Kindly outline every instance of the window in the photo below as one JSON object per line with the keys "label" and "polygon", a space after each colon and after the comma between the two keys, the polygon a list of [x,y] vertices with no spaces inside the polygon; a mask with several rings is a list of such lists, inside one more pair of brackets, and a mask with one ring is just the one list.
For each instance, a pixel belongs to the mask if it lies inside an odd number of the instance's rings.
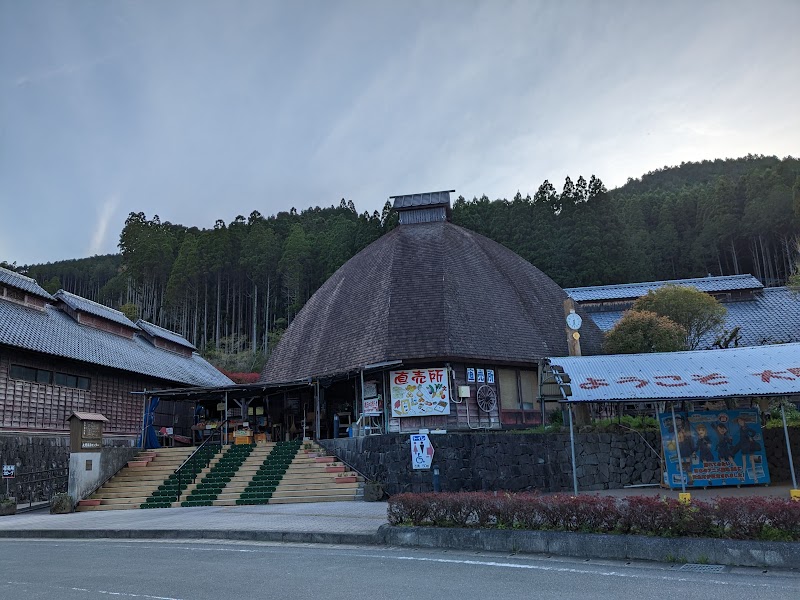
{"label": "window", "polygon": [[84,390],[89,390],[91,386],[91,382],[90,378],[77,376],[58,372],[54,373],[48,370],[40,369],[18,365],[11,365],[9,371],[9,377],[14,379],[49,385],[50,384]]}

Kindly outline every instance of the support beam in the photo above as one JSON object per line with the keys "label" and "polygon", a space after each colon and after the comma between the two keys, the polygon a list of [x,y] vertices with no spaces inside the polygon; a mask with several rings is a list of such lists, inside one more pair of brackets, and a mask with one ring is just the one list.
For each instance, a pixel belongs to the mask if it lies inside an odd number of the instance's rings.
{"label": "support beam", "polygon": [[575,447],[572,403],[567,403],[569,417],[570,435],[571,454],[572,462],[573,486],[575,496],[578,496],[578,487],[576,457]]}

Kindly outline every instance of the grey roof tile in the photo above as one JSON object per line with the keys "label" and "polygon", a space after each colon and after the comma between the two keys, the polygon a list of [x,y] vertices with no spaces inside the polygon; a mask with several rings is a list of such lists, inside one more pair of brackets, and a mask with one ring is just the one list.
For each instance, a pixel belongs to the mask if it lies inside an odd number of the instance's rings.
{"label": "grey roof tile", "polygon": [[443,205],[450,206],[450,195],[454,190],[443,191],[415,194],[395,196],[391,196],[390,199],[394,200],[393,207],[396,210],[402,210],[411,209],[419,207],[425,207]]}
{"label": "grey roof tile", "polygon": [[104,305],[76,295],[62,289],[55,293],[55,299],[62,301],[74,310],[81,311],[112,321],[135,330],[139,328],[120,311],[116,310]]}
{"label": "grey roof tile", "polygon": [[213,386],[228,385],[233,382],[195,352],[190,358],[155,347],[141,335],[137,334],[131,339],[78,323],[56,307],[48,305],[43,310],[24,306],[10,301],[0,300],[0,345],[8,346],[65,358],[178,383],[196,386]]}
{"label": "grey roof tile", "polygon": [[[724,328],[730,330],[739,325],[741,335],[740,346],[756,346],[777,343],[800,342],[800,295],[785,287],[767,288],[755,294],[752,299],[722,303],[727,309]],[[623,315],[623,311],[590,312],[590,316],[602,331],[609,331]],[[718,333],[709,333],[701,341],[701,348],[711,347],[718,336]]]}
{"label": "grey roof tile", "polygon": [[[261,382],[282,382],[354,371],[363,366],[392,360],[464,360],[531,365],[542,357],[568,354],[563,308],[566,293],[546,275],[507,248],[483,236],[447,222],[401,225],[350,259],[312,296],[287,330],[262,373]],[[586,355],[599,352],[603,334],[580,308],[584,321],[581,343]]]}
{"label": "grey roof tile", "polygon": [[196,350],[196,347],[183,337],[171,331],[140,319],[136,321],[136,325],[146,333],[154,337],[160,338],[189,349]]}
{"label": "grey roof tile", "polygon": [[621,284],[605,286],[597,286],[569,288],[564,289],[576,302],[633,299],[646,295],[650,291],[654,291],[665,285],[670,284],[695,287],[701,291],[709,293],[739,290],[755,290],[763,288],[763,284],[756,278],[751,275],[720,276],[661,281]]}
{"label": "grey roof tile", "polygon": [[4,268],[0,267],[0,283],[8,286],[13,287],[48,300],[53,300],[53,297],[37,283],[34,279]]}

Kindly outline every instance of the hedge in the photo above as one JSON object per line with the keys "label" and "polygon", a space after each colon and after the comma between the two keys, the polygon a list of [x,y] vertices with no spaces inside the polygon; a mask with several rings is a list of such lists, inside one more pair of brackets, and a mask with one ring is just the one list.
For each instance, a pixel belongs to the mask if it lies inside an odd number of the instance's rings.
{"label": "hedge", "polygon": [[710,502],[696,501],[686,504],[671,498],[634,496],[621,499],[595,495],[572,496],[563,494],[547,495],[524,493],[463,492],[459,493],[408,493],[391,496],[388,506],[388,521],[393,525],[568,531],[673,537],[680,536],[722,538],[746,540],[800,541],[800,502],[770,498],[720,498]]}

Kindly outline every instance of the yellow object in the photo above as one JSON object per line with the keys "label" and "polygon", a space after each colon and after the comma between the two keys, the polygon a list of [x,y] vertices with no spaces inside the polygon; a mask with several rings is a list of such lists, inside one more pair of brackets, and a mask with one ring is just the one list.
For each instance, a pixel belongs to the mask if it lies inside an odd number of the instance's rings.
{"label": "yellow object", "polygon": [[235,436],[235,445],[251,444],[253,443],[253,439],[251,435],[239,435]]}
{"label": "yellow object", "polygon": [[691,494],[687,492],[683,493],[679,493],[679,502],[686,504],[690,504],[691,502]]}
{"label": "yellow object", "polygon": [[800,501],[800,489],[791,489],[790,492],[790,497],[791,499],[796,501]]}

